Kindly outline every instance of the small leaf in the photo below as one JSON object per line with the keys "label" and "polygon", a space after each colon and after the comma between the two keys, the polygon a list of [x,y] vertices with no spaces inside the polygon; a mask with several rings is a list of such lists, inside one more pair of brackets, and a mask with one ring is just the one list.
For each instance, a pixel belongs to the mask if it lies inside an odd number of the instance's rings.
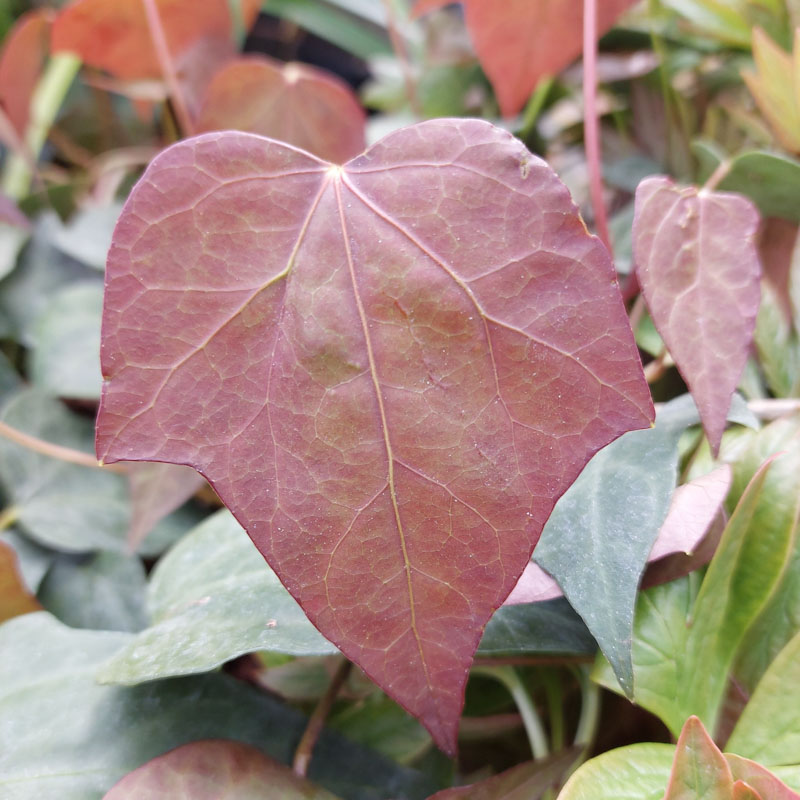
{"label": "small leaf", "polygon": [[800,800],[800,795],[784,784],[778,777],[761,765],[751,760],[726,752],[725,757],[731,769],[734,779],[745,781],[766,800]]}
{"label": "small leaf", "polygon": [[[143,5],[141,0],[73,0],[58,13],[52,29],[52,52],[67,51],[76,52],[85,64],[105,70],[120,78],[130,80],[161,77],[161,71],[152,42]],[[227,0],[204,0],[199,4],[194,0],[157,0],[157,5],[168,46],[173,57],[177,57],[198,40],[208,36],[218,35],[227,37],[231,36],[231,22]],[[253,23],[261,4],[261,0],[242,0],[242,11],[247,29]]]}
{"label": "small leaf", "polygon": [[153,623],[116,654],[100,671],[99,680],[108,683],[134,684],[158,678],[209,671],[232,659],[249,652],[264,650],[297,655],[321,655],[338,652],[314,628],[265,562],[239,525],[228,512],[222,510],[187,535],[154,567],[149,590],[149,607]]}
{"label": "small leaf", "polygon": [[18,568],[18,560],[14,549],[4,541],[0,541],[0,622],[41,609],[40,604],[27,588]]}
{"label": "small leaf", "polygon": [[335,163],[342,163],[360,153],[365,147],[365,112],[350,87],[334,75],[307,65],[296,63],[283,64],[259,55],[234,60],[216,73],[207,90],[197,121],[197,131],[209,131],[235,129],[263,135],[286,142]]}
{"label": "small leaf", "polygon": [[288,767],[269,758],[254,747],[230,740],[205,740],[190,743],[177,748],[148,762],[126,776],[104,795],[103,800],[139,800],[144,797],[151,800],[260,800],[337,800],[333,795],[298,776]]}
{"label": "small leaf", "polygon": [[765,673],[745,708],[726,746],[732,752],[760,763],[768,767],[783,765],[800,765],[800,715],[796,712],[800,704],[800,634],[798,632],[777,656]]}
{"label": "small leaf", "polygon": [[24,138],[29,121],[31,98],[48,56],[48,41],[53,12],[48,9],[31,11],[19,16],[10,32],[6,36],[0,56],[0,106],[8,118],[20,139]]}
{"label": "small leaf", "polygon": [[633,690],[633,671],[630,652],[637,587],[660,528],[666,517],[677,478],[678,442],[686,427],[697,420],[694,409],[686,410],[681,398],[664,407],[653,429],[628,433],[596,455],[559,501],[546,525],[534,556],[535,561],[554,577],[609,659],[622,686],[629,695]]}
{"label": "small leaf", "polygon": [[661,799],[670,774],[675,747],[671,745],[648,743],[628,746],[609,751],[586,762],[572,775],[558,796],[558,800],[654,800]]}
{"label": "small leaf", "polygon": [[189,500],[204,484],[204,479],[194,470],[188,467],[159,463],[132,464],[127,474],[129,482],[131,505],[131,517],[127,537],[127,544],[129,552],[136,552],[158,522]]}
{"label": "small leaf", "polygon": [[677,743],[675,756],[664,800],[730,800],[733,789],[734,780],[728,763],[697,717],[693,716],[685,722]]}
{"label": "small leaf", "polygon": [[[531,2],[527,0],[506,0],[501,4],[488,0],[462,0],[465,10],[466,23],[482,66],[492,82],[503,116],[511,116],[520,111],[541,78],[558,74],[582,53],[582,0],[550,0],[546,2]],[[619,17],[636,0],[606,0],[598,5],[598,29],[600,36],[608,31]],[[418,0],[413,8],[414,16],[420,16],[446,4],[451,0]]]}
{"label": "small leaf", "polygon": [[193,465],[207,477],[318,628],[429,729],[442,749],[453,752],[467,671],[485,623],[516,584],[553,504],[595,452],[626,430],[650,425],[652,406],[607,252],[586,230],[567,193],[550,169],[505,132],[479,120],[434,120],[395,132],[343,167],[335,167],[278,142],[243,133],[209,134],[171,146],[152,163],[125,205],[109,256],[102,361],[107,380],[98,421],[97,450],[103,460],[158,460]]}
{"label": "small leaf", "polygon": [[548,758],[520,764],[500,774],[471,785],[442,790],[431,796],[430,800],[539,800],[559,781],[574,762],[577,754],[574,749],[568,749]]}
{"label": "small leaf", "polygon": [[741,376],[750,349],[760,297],[759,287],[760,267],[754,241],[759,217],[750,203],[742,197],[678,187],[667,178],[653,177],[642,182],[637,190],[634,229],[634,251],[637,276],[654,322],[696,402],[713,451],[718,450],[731,398]]}

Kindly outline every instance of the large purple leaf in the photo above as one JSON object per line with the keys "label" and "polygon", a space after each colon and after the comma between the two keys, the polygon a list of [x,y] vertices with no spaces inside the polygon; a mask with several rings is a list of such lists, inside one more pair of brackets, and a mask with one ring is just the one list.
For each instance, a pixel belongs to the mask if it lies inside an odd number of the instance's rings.
{"label": "large purple leaf", "polygon": [[317,627],[430,730],[439,746],[453,753],[467,672],[485,624],[520,576],[552,507],[593,453],[628,429],[648,426],[654,414],[607,251],[589,235],[565,189],[550,169],[508,134],[482,121],[435,120],[395,132],[341,168],[280,143],[245,133],[209,134],[174,145],[152,163],[122,212],[109,256],[101,357],[106,383],[98,422],[97,449],[102,460],[159,460],[192,465],[206,476]]}
{"label": "large purple leaf", "polygon": [[752,341],[760,295],[760,267],[755,241],[759,218],[754,206],[744,197],[677,186],[668,178],[658,176],[643,180],[637,189],[633,241],[637,275],[654,323],[695,399],[707,436],[714,452],[718,450],[732,396],[744,368]]}

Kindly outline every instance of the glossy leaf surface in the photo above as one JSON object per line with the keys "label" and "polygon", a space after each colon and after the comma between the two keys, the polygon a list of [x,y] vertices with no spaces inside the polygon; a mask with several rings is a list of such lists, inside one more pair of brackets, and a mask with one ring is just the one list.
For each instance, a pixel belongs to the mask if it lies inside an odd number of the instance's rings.
{"label": "glossy leaf surface", "polygon": [[731,800],[734,781],[731,770],[726,760],[697,717],[692,716],[685,723],[677,743],[675,756],[664,800]]}
{"label": "glossy leaf surface", "polygon": [[548,167],[505,132],[477,120],[435,120],[395,132],[341,169],[271,140],[241,133],[210,134],[173,146],[153,162],[125,205],[108,260],[102,365],[106,383],[98,424],[97,451],[102,460],[159,460],[190,464],[204,473],[318,628],[407,709],[424,721],[439,745],[452,753],[466,674],[483,627],[519,578],[553,505],[594,452],[630,428],[649,426],[652,407],[607,253],[586,231],[565,189]]}
{"label": "glossy leaf surface", "polygon": [[637,276],[655,325],[693,395],[713,450],[718,449],[731,399],[749,354],[760,296],[759,284],[760,268],[754,240],[758,224],[758,214],[746,199],[728,194],[699,191],[695,188],[680,188],[667,178],[656,177],[643,180],[637,190],[633,237]]}
{"label": "glossy leaf surface", "polygon": [[[500,4],[491,0],[463,0],[467,25],[482,66],[492,82],[503,116],[511,116],[522,109],[539,80],[544,76],[557,74],[582,53],[583,0],[549,0],[542,2],[527,0],[505,0]],[[598,4],[598,28],[601,35],[610,29],[621,13],[634,4],[634,0],[605,0]],[[415,15],[421,15],[447,4],[451,0],[417,0],[413,10]]]}
{"label": "glossy leaf surface", "polygon": [[628,746],[609,751],[586,762],[573,774],[558,796],[558,800],[653,800],[662,800],[669,775],[675,749],[673,745],[648,743]]}
{"label": "glossy leaf surface", "polygon": [[197,131],[209,131],[234,129],[263,135],[286,142],[335,163],[342,163],[362,152],[365,146],[365,113],[353,91],[336,76],[310,66],[294,63],[283,65],[268,58],[252,56],[235,60],[216,73],[207,90],[197,121]]}
{"label": "glossy leaf surface", "polygon": [[230,740],[203,740],[184,745],[146,763],[122,779],[105,795],[104,800],[138,800],[145,797],[149,800],[267,800],[336,800],[335,796],[299,777],[288,767],[269,758],[254,747]]}
{"label": "glossy leaf surface", "polygon": [[[151,38],[142,0],[73,0],[58,15],[52,28],[52,48],[54,52],[69,51],[77,53],[86,65],[106,70],[118,77],[130,80],[162,76]],[[191,0],[157,0],[157,5],[168,46],[173,57],[177,57],[198,40],[208,36],[231,36],[231,22],[228,0],[205,0],[201,3]],[[251,25],[261,5],[261,0],[242,0],[242,11],[247,28]]]}

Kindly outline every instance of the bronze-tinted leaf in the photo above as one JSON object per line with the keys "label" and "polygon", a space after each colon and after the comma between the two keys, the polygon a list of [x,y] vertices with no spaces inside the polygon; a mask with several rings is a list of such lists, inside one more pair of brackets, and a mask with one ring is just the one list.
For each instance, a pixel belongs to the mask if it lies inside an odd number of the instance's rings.
{"label": "bronze-tinted leaf", "polygon": [[147,762],[117,782],[104,796],[105,800],[243,800],[337,800],[331,793],[294,774],[290,768],[268,757],[252,746],[232,740],[202,740],[181,746]]}
{"label": "bronze-tinted leaf", "polygon": [[341,168],[280,143],[245,133],[208,134],[176,145],[155,159],[131,195],[118,223],[108,261],[102,356],[105,383],[96,446],[102,460],[160,460],[196,466],[211,483],[317,627],[394,698],[425,723],[440,746],[453,752],[466,675],[484,625],[518,580],[553,506],[594,452],[630,428],[649,426],[653,411],[608,254],[586,230],[565,188],[547,166],[507,133],[478,120],[435,120],[395,132]]}
{"label": "bronze-tinted leaf", "polygon": [[[73,51],[87,64],[105,70],[122,79],[131,80],[161,76],[161,69],[152,43],[142,0],[73,0],[57,15],[52,32],[52,51]],[[171,54],[176,58],[198,40],[210,36],[230,36],[232,26],[228,0],[157,0],[158,9]],[[242,0],[242,12],[246,27],[253,23],[261,4],[261,0]]]}
{"label": "bronze-tinted leaf", "polygon": [[235,129],[260,134],[289,143],[335,163],[342,163],[360,153],[365,147],[365,114],[352,90],[335,76],[312,67],[296,63],[283,65],[265,57],[251,56],[235,60],[216,73],[208,89],[197,122],[197,131]]}
{"label": "bronze-tinted leaf", "polygon": [[13,548],[4,542],[0,541],[0,623],[19,615],[40,610],[41,606],[36,599],[26,587],[19,572],[16,555]]}
{"label": "bronze-tinted leaf", "polygon": [[48,10],[38,10],[26,13],[19,18],[7,36],[0,55],[0,105],[10,121],[16,133],[20,138],[24,137],[29,117],[32,95],[47,59],[49,46],[49,34],[52,17],[52,12]]}
{"label": "bronze-tinted leaf", "polygon": [[679,737],[669,783],[663,800],[731,800],[734,782],[730,767],[698,718],[693,716],[686,721]]}
{"label": "bronze-tinted leaf", "polygon": [[[556,75],[582,53],[582,26],[583,0],[504,0],[500,4],[494,0],[463,0],[467,25],[482,66],[493,84],[502,114],[509,117],[521,110],[539,80],[546,75]],[[634,4],[635,0],[604,0],[598,4],[598,29],[601,34],[610,29],[621,13]],[[413,9],[415,15],[421,15],[447,4],[451,0],[418,0]]]}
{"label": "bronze-tinted leaf", "polygon": [[734,754],[726,753],[725,757],[731,769],[734,778],[738,781],[744,781],[756,791],[766,800],[800,800],[800,795],[788,787],[776,776],[765,767],[753,761]]}
{"label": "bronze-tinted leaf", "polygon": [[654,323],[695,399],[706,432],[714,453],[718,450],[733,392],[737,385],[750,350],[760,295],[760,265],[754,241],[759,219],[755,208],[744,197],[677,186],[667,178],[658,176],[643,180],[637,189],[633,236],[636,272]]}

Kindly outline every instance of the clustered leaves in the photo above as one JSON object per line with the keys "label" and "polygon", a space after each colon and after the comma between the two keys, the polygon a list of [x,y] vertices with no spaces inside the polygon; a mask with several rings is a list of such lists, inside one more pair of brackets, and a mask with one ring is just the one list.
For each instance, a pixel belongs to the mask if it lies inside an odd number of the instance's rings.
{"label": "clustered leaves", "polygon": [[[468,798],[792,800],[800,790],[800,421],[800,163],[797,159],[796,7],[782,0],[619,2],[485,2],[314,0],[75,0],[0,18],[0,480],[0,795],[11,797],[107,797]],[[618,746],[635,724],[625,701],[599,708],[602,685],[663,721],[673,741]],[[305,63],[319,49],[364,87]],[[608,209],[613,253],[589,230],[604,227]],[[584,51],[587,86],[570,66]],[[587,115],[603,113],[601,144]]]}

